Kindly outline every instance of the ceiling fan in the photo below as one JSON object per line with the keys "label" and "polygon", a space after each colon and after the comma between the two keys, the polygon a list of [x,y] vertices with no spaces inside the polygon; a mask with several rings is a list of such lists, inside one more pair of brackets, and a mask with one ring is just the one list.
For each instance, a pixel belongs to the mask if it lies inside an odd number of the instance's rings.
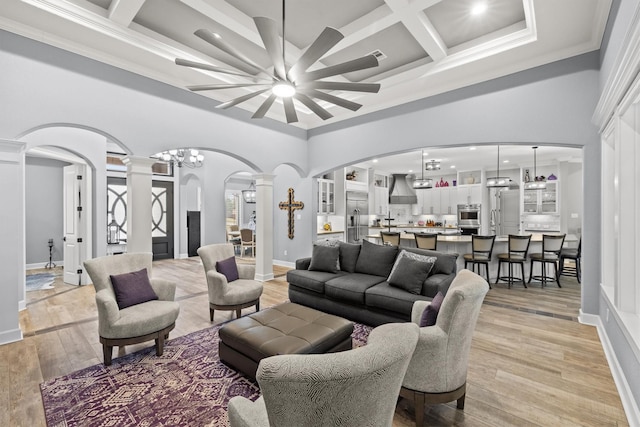
{"label": "ceiling fan", "polygon": [[255,91],[220,104],[217,108],[226,109],[262,94],[269,94],[261,105],[255,112],[251,118],[263,118],[278,96],[282,99],[287,123],[297,122],[298,118],[293,100],[298,100],[324,121],[334,116],[313,99],[322,100],[356,112],[363,105],[325,92],[334,90],[376,93],[381,89],[379,83],[358,83],[321,80],[325,78],[378,66],[378,61],[375,55],[371,54],[335,65],[310,71],[308,69],[344,37],[338,30],[327,26],[292,67],[288,67],[284,60],[285,44],[285,1],[283,0],[282,11],[282,45],[280,45],[277,24],[274,20],[264,17],[255,17],[254,22],[273,65],[273,70],[267,70],[224,41],[220,35],[206,29],[198,29],[194,34],[219,49],[239,60],[256,72],[256,76],[199,62],[178,58],[174,59],[177,65],[249,78],[252,82],[242,83],[199,85],[186,87],[192,91],[217,90],[248,87],[255,87]]}

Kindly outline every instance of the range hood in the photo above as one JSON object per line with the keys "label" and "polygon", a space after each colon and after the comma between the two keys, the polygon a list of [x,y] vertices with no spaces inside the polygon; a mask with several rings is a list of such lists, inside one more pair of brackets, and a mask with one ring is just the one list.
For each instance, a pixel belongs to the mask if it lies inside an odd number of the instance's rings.
{"label": "range hood", "polygon": [[392,174],[391,191],[390,189],[389,202],[391,204],[417,204],[417,197],[415,193],[409,184],[407,180],[407,174]]}

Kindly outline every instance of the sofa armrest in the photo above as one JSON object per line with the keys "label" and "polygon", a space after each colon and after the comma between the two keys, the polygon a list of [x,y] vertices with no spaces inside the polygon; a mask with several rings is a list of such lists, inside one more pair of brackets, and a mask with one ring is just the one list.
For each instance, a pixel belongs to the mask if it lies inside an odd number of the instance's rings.
{"label": "sofa armrest", "polygon": [[311,262],[311,257],[307,257],[309,258],[304,258],[296,260],[295,264],[295,268],[298,270],[308,270],[309,267]]}
{"label": "sofa armrest", "polygon": [[175,297],[176,283],[164,279],[156,278],[150,278],[150,283],[159,300],[166,301],[174,301]]}
{"label": "sofa armrest", "polygon": [[228,415],[231,425],[235,427],[269,427],[268,415],[267,413],[265,404],[262,396],[258,398],[255,402],[241,396],[235,396],[229,400],[228,407]]}
{"label": "sofa armrest", "polygon": [[101,336],[106,335],[110,325],[117,321],[120,317],[120,311],[112,292],[106,288],[97,292],[95,297],[99,318],[99,333]]}

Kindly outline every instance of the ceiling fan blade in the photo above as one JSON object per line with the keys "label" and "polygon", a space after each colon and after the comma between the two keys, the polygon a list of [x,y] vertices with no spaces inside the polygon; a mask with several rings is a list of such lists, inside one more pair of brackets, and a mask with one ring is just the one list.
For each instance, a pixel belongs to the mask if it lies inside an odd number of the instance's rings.
{"label": "ceiling fan blade", "polygon": [[323,92],[317,90],[311,89],[307,89],[305,90],[300,90],[297,92],[307,95],[312,98],[320,99],[341,107],[346,108],[352,111],[356,111],[363,106],[361,104]]}
{"label": "ceiling fan blade", "polygon": [[256,72],[263,72],[270,76],[270,73],[259,65],[230,45],[217,34],[207,29],[198,29],[193,33],[197,36],[214,46],[248,65],[256,70]]}
{"label": "ceiling fan blade", "polygon": [[337,75],[365,69],[375,67],[379,65],[377,58],[373,55],[368,55],[363,57],[320,69],[305,73],[300,75],[296,83],[311,81]]}
{"label": "ceiling fan blade", "polygon": [[334,116],[306,95],[299,93],[293,96],[311,110],[323,120],[326,120]]}
{"label": "ceiling fan blade", "polygon": [[216,108],[226,109],[248,100],[261,94],[265,92],[271,88],[266,88],[268,89],[259,90],[228,101],[217,106]]}
{"label": "ceiling fan blade", "polygon": [[238,84],[217,84],[201,85],[197,85],[187,86],[187,89],[194,91],[219,90],[222,89],[239,88],[243,87],[260,86],[266,86],[271,84],[251,83],[240,83]]}
{"label": "ceiling fan blade", "polygon": [[203,63],[188,60],[179,58],[175,58],[175,62],[177,65],[206,70],[227,74],[240,76],[254,79],[255,77],[246,73],[227,69]]}
{"label": "ceiling fan blade", "polygon": [[284,97],[286,98],[282,98],[283,103],[286,117],[287,123],[291,123],[299,121],[298,120],[298,119],[292,97]]}
{"label": "ceiling fan blade", "polygon": [[286,80],[286,74],[282,48],[280,41],[276,22],[271,19],[263,17],[255,17],[254,21],[261,37],[264,45],[269,55],[274,66],[274,71],[277,77],[283,80]]}
{"label": "ceiling fan blade", "polygon": [[314,89],[337,90],[349,91],[377,93],[382,85],[375,83],[361,83],[339,82],[313,81],[302,83],[298,86],[303,89]]}
{"label": "ceiling fan blade", "polygon": [[288,76],[291,81],[296,81],[300,74],[304,72],[314,63],[345,37],[337,30],[327,26],[318,37],[292,67],[289,71]]}
{"label": "ceiling fan blade", "polygon": [[276,94],[271,94],[263,103],[254,114],[251,118],[263,118],[268,111],[272,105],[276,98]]}

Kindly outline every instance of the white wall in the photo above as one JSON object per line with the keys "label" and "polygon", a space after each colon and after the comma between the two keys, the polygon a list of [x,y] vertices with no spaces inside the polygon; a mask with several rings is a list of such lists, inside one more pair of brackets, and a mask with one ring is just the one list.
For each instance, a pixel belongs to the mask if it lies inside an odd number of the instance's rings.
{"label": "white wall", "polygon": [[61,161],[36,157],[27,157],[25,163],[25,228],[26,264],[45,264],[49,262],[49,252],[48,239],[53,239],[54,243],[52,254],[53,261],[59,264],[63,258],[63,167],[69,164]]}

